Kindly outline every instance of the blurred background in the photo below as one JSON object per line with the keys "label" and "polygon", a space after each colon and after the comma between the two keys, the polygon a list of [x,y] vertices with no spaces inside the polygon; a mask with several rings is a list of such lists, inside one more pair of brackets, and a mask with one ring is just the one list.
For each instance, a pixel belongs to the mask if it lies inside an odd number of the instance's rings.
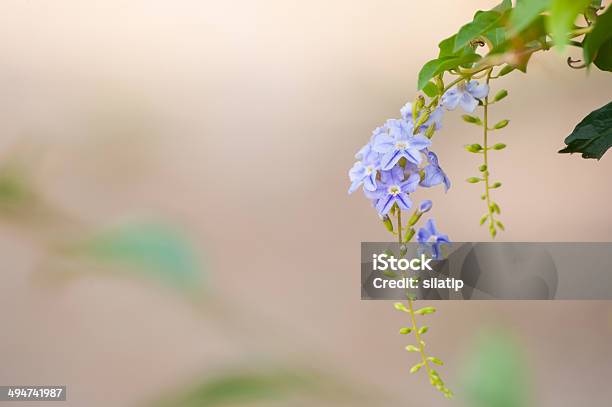
{"label": "blurred background", "polygon": [[[460,302],[436,304],[440,311],[429,319],[428,347],[448,364],[440,370],[457,397],[450,402],[438,395],[423,376],[408,375],[414,356],[404,351],[406,339],[396,333],[406,320],[387,302],[359,301],[360,241],[384,241],[390,238],[366,198],[346,195],[353,154],[368,140],[370,133],[415,96],[417,73],[423,63],[437,55],[437,43],[471,19],[475,9],[493,7],[496,1],[239,1],[85,0],[35,1],[3,0],[0,4],[0,242],[3,279],[0,290],[0,385],[67,384],[69,406],[207,406],[242,405],[273,406],[400,405],[509,407],[608,404],[612,391],[607,384],[612,373],[612,304],[605,302]],[[498,237],[506,241],[612,241],[610,156],[598,161],[557,154],[565,138],[585,115],[611,101],[612,81],[607,73],[569,69],[564,60],[570,54],[540,53],[531,60],[528,75],[513,73],[492,85],[509,90],[510,96],[492,109],[493,120],[511,119],[510,126],[493,137],[510,147],[495,156],[490,170],[505,186],[495,192],[507,230]],[[446,195],[440,187],[420,196],[433,199],[437,224],[456,241],[487,240],[487,229],[477,227],[483,208],[478,187],[461,181],[472,175],[477,163],[461,146],[481,139],[456,113],[449,113],[433,147],[454,184]]]}

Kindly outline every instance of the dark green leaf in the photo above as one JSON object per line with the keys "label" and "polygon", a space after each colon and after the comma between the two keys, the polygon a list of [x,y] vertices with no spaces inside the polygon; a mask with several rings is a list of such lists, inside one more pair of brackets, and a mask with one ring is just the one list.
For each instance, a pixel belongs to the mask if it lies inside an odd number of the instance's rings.
{"label": "dark green leaf", "polygon": [[612,101],[601,108],[592,112],[583,119],[565,140],[567,147],[559,151],[559,153],[582,153],[582,158],[593,158],[600,159],[612,145]]}
{"label": "dark green leaf", "polygon": [[499,12],[492,10],[488,11],[480,11],[475,14],[473,21],[463,26],[457,34],[453,50],[454,52],[458,51],[467,45],[473,40],[479,36],[501,25],[502,16]]}
{"label": "dark green leaf", "polygon": [[568,35],[573,27],[577,17],[585,8],[589,6],[591,0],[552,0],[550,7],[550,18],[547,20],[548,24],[548,30],[552,37],[553,41],[558,47],[559,52],[563,50],[568,41]]}
{"label": "dark green leaf", "polygon": [[594,64],[600,69],[604,71],[612,71],[612,39],[610,39],[600,47],[597,56],[594,61]]}
{"label": "dark green leaf", "polygon": [[552,0],[518,0],[517,5],[513,11],[510,19],[511,29],[513,33],[518,33],[531,24],[539,15],[542,12],[547,8],[551,1]]}
{"label": "dark green leaf", "polygon": [[588,65],[601,54],[600,49],[605,55],[606,51],[604,45],[612,40],[612,8],[608,8],[608,10],[597,18],[593,30],[585,38],[583,45],[584,62]]}

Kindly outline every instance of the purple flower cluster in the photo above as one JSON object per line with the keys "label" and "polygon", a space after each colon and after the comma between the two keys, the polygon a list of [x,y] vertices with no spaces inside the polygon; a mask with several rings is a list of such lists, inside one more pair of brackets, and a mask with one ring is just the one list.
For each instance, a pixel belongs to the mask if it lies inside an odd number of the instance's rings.
{"label": "purple flower cluster", "polygon": [[[384,125],[375,129],[369,142],[358,151],[354,158],[358,160],[349,171],[350,183],[349,194],[362,187],[365,195],[371,202],[381,217],[385,218],[395,204],[400,210],[409,210],[414,206],[410,197],[419,187],[431,187],[442,184],[447,192],[452,183],[440,166],[436,154],[430,150],[431,140],[426,135],[427,129],[440,130],[445,110],[454,110],[458,105],[468,112],[472,112],[478,104],[478,99],[484,98],[488,93],[488,85],[473,81],[453,87],[441,97],[439,106],[432,110],[426,120],[420,120],[423,110],[417,115],[416,132],[412,104],[408,103],[400,110],[401,118],[388,120]],[[435,246],[434,252],[439,254],[439,244],[449,242],[448,237],[438,233],[434,222],[432,218],[419,231],[416,236],[419,243],[429,243]],[[422,213],[431,209],[431,201],[424,201],[417,211]]]}

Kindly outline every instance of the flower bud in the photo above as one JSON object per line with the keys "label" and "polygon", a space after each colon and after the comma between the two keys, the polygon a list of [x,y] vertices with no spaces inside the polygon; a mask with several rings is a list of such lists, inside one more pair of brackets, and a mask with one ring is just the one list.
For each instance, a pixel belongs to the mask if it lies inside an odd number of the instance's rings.
{"label": "flower bud", "polygon": [[410,334],[412,332],[412,328],[404,327],[399,330],[399,333],[403,335]]}
{"label": "flower bud", "polygon": [[426,129],[425,136],[430,139],[431,139],[435,131],[435,123],[433,123]]}
{"label": "flower bud", "polygon": [[429,211],[432,207],[432,205],[433,205],[431,200],[426,200],[420,203],[419,210],[421,213],[425,213]]}
{"label": "flower bud", "polygon": [[444,89],[444,83],[441,77],[442,76],[436,76],[434,79],[434,81],[438,89],[439,93],[442,93]]}
{"label": "flower bud", "polygon": [[403,303],[398,302],[394,304],[394,308],[401,311],[408,312],[408,310]]}
{"label": "flower bud", "polygon": [[462,115],[462,119],[466,122],[468,123],[472,123],[477,125],[481,125],[482,123],[480,119],[480,118],[473,116],[465,114],[466,115]]}
{"label": "flower bud", "polygon": [[383,223],[386,228],[389,232],[393,232],[393,224],[391,220],[387,215],[383,220]]}
{"label": "flower bud", "polygon": [[496,221],[497,226],[503,231],[505,230],[505,227],[502,222],[498,221]]}
{"label": "flower bud", "polygon": [[495,102],[499,101],[503,99],[508,95],[508,91],[504,89],[502,90],[501,90],[495,95],[494,100]]}
{"label": "flower bud", "polygon": [[510,65],[505,65],[499,73],[498,75],[500,76],[504,76],[511,72],[516,68]]}
{"label": "flower bud", "polygon": [[479,171],[483,172],[487,170],[487,165],[483,165],[485,164],[481,165],[479,168]]}
{"label": "flower bud", "polygon": [[480,152],[483,148],[480,144],[469,144],[471,145],[466,145],[464,148],[468,151],[474,153]]}
{"label": "flower bud", "polygon": [[467,182],[470,183],[477,183],[481,181],[482,181],[482,179],[477,177],[471,177],[467,179]]}
{"label": "flower bud", "polygon": [[501,150],[505,148],[506,146],[506,144],[502,143],[498,143],[493,146],[494,151],[495,150]]}
{"label": "flower bud", "polygon": [[404,348],[409,352],[417,352],[421,351],[415,346],[413,345],[409,345]]}
{"label": "flower bud", "polygon": [[503,120],[494,125],[494,129],[501,129],[507,126],[509,122],[509,120]]}
{"label": "flower bud", "polygon": [[406,233],[403,240],[405,243],[410,241],[415,234],[416,232],[414,228],[410,228]]}
{"label": "flower bud", "polygon": [[416,98],[415,102],[412,107],[413,107],[412,113],[413,121],[416,122],[419,113],[425,104],[424,96],[420,95]]}
{"label": "flower bud", "polygon": [[416,123],[414,127],[414,134],[418,133],[420,127],[429,119],[430,115],[430,111],[428,110],[429,109],[425,110],[423,114],[421,114]]}
{"label": "flower bud", "polygon": [[489,216],[489,214],[485,214],[485,216],[484,214],[480,220],[480,223],[478,224],[483,225],[485,223]]}
{"label": "flower bud", "polygon": [[502,183],[500,182],[496,182],[490,187],[493,189],[498,188],[502,186]]}

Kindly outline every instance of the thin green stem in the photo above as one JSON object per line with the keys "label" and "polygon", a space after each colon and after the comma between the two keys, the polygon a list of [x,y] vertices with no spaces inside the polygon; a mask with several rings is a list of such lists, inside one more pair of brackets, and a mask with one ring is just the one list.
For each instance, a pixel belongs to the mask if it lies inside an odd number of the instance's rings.
{"label": "thin green stem", "polygon": [[[488,138],[488,133],[489,129],[488,124],[488,111],[489,103],[488,96],[486,96],[483,101],[484,111],[483,125],[484,131],[483,150],[484,164],[486,169],[483,174],[484,175],[486,203],[488,208],[489,220],[489,226],[492,231],[495,227],[494,212],[492,208],[490,195],[489,174],[488,151],[489,151]],[[492,68],[490,68],[486,76],[486,83],[488,86],[491,78]]]}

